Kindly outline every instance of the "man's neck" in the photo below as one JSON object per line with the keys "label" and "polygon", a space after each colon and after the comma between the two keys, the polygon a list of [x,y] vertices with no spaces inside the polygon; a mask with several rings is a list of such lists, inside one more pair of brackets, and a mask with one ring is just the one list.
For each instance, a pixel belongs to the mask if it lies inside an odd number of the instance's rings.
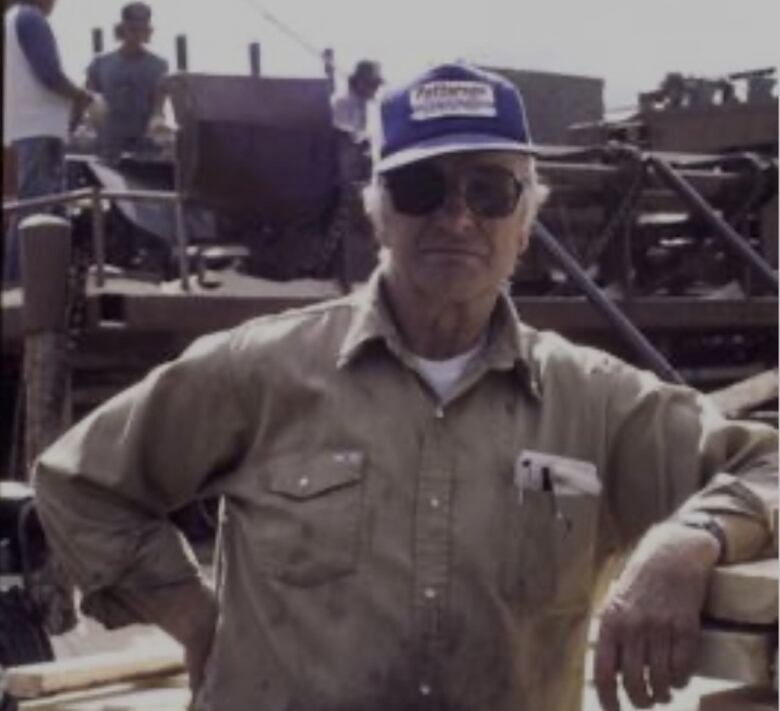
{"label": "man's neck", "polygon": [[138,57],[142,55],[144,51],[143,46],[134,46],[120,45],[120,51],[124,56],[131,57]]}
{"label": "man's neck", "polygon": [[498,297],[498,292],[494,291],[463,300],[430,298],[430,294],[416,294],[408,288],[398,288],[390,274],[385,276],[384,283],[385,294],[393,316],[406,345],[415,355],[434,360],[446,359],[464,353],[477,344],[487,328]]}

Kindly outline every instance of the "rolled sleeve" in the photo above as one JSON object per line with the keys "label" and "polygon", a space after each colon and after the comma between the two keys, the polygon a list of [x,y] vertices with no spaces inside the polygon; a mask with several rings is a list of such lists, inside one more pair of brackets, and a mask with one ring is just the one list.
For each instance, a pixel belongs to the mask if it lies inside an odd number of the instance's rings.
{"label": "rolled sleeve", "polygon": [[180,359],[156,369],[143,381],[99,408],[44,452],[35,466],[34,481],[38,511],[50,545],[84,594],[83,609],[111,627],[136,621],[121,601],[121,590],[143,591],[180,583],[199,576],[197,564],[184,538],[168,519],[169,513],[203,495],[218,493],[220,473],[242,456],[245,419],[231,376],[231,343],[229,334],[220,334],[197,341]]}
{"label": "rolled sleeve", "polygon": [[726,420],[705,396],[689,388],[661,383],[650,373],[616,365],[607,374],[613,386],[608,403],[608,503],[622,546],[629,545],[651,525],[673,516],[684,516],[691,512],[705,512],[722,521],[727,544],[727,563],[752,558],[768,545],[770,512],[777,495],[777,431],[759,423]]}

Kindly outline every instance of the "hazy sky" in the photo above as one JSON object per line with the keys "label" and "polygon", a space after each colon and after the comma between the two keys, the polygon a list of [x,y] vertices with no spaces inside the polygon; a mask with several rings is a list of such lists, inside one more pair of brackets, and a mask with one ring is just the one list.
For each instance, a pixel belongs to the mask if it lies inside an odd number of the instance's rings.
{"label": "hazy sky", "polygon": [[[533,3],[516,0],[230,0],[146,0],[153,7],[155,32],[150,47],[174,63],[174,35],[181,33],[188,35],[190,71],[236,74],[248,71],[248,43],[261,42],[263,73],[274,76],[317,76],[323,71],[318,55],[305,49],[281,32],[263,13],[270,13],[316,48],[334,47],[339,68],[347,74],[355,60],[364,56],[381,60],[388,81],[398,81],[435,61],[460,58],[489,65],[570,73],[605,78],[607,108],[634,103],[638,91],[655,88],[667,71],[713,76],[734,71],[778,65],[780,6],[779,0],[649,0],[539,0]],[[52,18],[67,70],[80,80],[91,53],[90,28],[102,27],[107,47],[113,46],[113,28],[124,0],[59,0]]]}

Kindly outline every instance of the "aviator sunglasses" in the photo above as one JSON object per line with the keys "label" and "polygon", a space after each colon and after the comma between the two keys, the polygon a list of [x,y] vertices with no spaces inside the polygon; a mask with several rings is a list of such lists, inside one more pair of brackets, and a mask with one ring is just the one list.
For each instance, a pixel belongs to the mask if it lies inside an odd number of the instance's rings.
{"label": "aviator sunglasses", "polygon": [[465,203],[471,212],[478,217],[495,219],[507,217],[514,211],[524,186],[509,169],[494,165],[478,165],[456,171],[456,175],[449,175],[432,160],[415,163],[390,171],[383,177],[395,209],[402,214],[418,217],[430,214],[443,206],[450,191],[461,190]]}

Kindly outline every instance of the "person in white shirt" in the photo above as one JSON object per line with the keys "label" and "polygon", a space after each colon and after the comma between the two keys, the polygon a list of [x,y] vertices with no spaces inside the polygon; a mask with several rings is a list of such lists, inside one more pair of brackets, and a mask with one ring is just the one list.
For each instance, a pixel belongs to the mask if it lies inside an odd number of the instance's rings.
{"label": "person in white shirt", "polygon": [[333,123],[339,135],[340,157],[340,166],[342,177],[346,180],[367,181],[371,173],[370,141],[369,136],[369,107],[383,81],[380,64],[370,60],[361,60],[356,65],[348,80],[348,89],[346,94],[336,97],[332,103],[332,111]]}
{"label": "person in white shirt", "polygon": [[[17,197],[23,199],[59,193],[64,189],[64,147],[69,131],[75,127],[92,98],[90,93],[74,84],[63,72],[56,40],[47,19],[53,10],[56,0],[25,0],[11,5],[5,14],[4,110],[4,145],[13,147],[16,155],[17,173]],[[14,220],[6,236],[4,268],[6,281],[11,284],[19,280],[19,256],[18,233]]]}

